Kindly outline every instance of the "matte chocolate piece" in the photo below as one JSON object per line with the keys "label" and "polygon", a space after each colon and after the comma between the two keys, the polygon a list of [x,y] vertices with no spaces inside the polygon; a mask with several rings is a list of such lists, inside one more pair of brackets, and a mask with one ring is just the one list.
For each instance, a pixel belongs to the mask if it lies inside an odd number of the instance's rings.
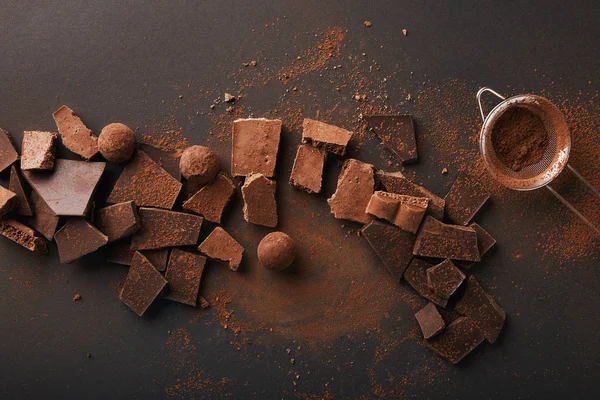
{"label": "matte chocolate piece", "polygon": [[119,296],[120,300],[124,303],[139,316],[142,316],[156,298],[167,284],[167,280],[162,275],[151,263],[146,257],[139,252],[135,252],[132,261],[130,268]]}
{"label": "matte chocolate piece", "polygon": [[430,216],[427,216],[418,234],[412,254],[423,256],[439,258],[448,258],[454,260],[479,261],[480,259],[476,233],[474,229],[462,226],[445,224]]}
{"label": "matte chocolate piece", "polygon": [[484,337],[471,320],[465,317],[461,317],[449,324],[443,332],[426,342],[427,346],[436,353],[451,363],[456,364],[484,341]]}
{"label": "matte chocolate piece", "polygon": [[[476,231],[477,237],[477,243],[479,251],[480,257],[481,258],[496,244],[496,240],[486,231],[480,226],[476,223],[472,223],[468,225],[468,226]],[[470,261],[456,261],[455,265],[465,269],[469,269],[476,262]]]}
{"label": "matte chocolate piece", "polygon": [[445,299],[439,296],[428,286],[427,277],[427,269],[431,268],[433,265],[417,258],[413,258],[403,275],[405,280],[410,284],[417,293],[440,307],[446,307],[448,301]]}
{"label": "matte chocolate piece", "polygon": [[61,159],[56,159],[53,173],[30,171],[23,171],[23,175],[35,191],[39,194],[54,213],[59,216],[86,216],[90,206],[90,202],[105,169],[106,162],[86,162]]}
{"label": "matte chocolate piece", "polygon": [[74,153],[82,157],[83,159],[88,160],[95,156],[98,152],[98,138],[92,132],[82,121],[69,107],[63,105],[53,113],[54,119],[62,138],[62,142],[65,147]]}
{"label": "matte chocolate piece", "polygon": [[260,264],[266,268],[271,270],[282,271],[291,265],[295,259],[295,243],[288,235],[283,232],[271,232],[264,237],[260,242],[258,246],[257,253]]}
{"label": "matte chocolate piece", "polygon": [[32,252],[47,253],[47,242],[44,238],[36,236],[34,230],[13,219],[4,219],[0,221],[0,234],[4,236]]}
{"label": "matte chocolate piece", "polygon": [[19,156],[15,148],[13,143],[12,138],[8,132],[0,128],[0,172],[2,172],[18,160]]}
{"label": "matte chocolate piece", "polygon": [[34,211],[34,216],[28,219],[28,223],[46,238],[52,240],[56,231],[57,226],[59,222],[59,218],[50,208],[40,196],[35,191],[31,191],[31,200]]}
{"label": "matte chocolate piece", "polygon": [[169,211],[160,209],[146,208],[143,207],[139,209],[140,225],[140,229],[134,234],[131,247],[135,250],[143,250],[177,246],[196,245],[197,243],[203,219],[203,217],[185,213]]}
{"label": "matte chocolate piece", "polygon": [[33,212],[27,195],[24,190],[22,181],[17,170],[14,165],[11,167],[9,185],[9,190],[15,193],[17,197],[18,209],[19,215],[28,217],[33,216]]}
{"label": "matte chocolate piece", "polygon": [[478,181],[465,173],[461,173],[456,180],[445,198],[445,210],[448,217],[454,222],[461,225],[467,225],[490,197],[490,195]]}
{"label": "matte chocolate piece", "polygon": [[106,244],[108,242],[108,238],[83,218],[72,218],[59,230],[56,233],[54,237],[58,248],[60,263],[67,264],[73,262],[85,255],[90,254]]}
{"label": "matte chocolate piece", "polygon": [[162,249],[146,250],[140,252],[154,265],[156,269],[162,272],[166,270],[169,257],[171,250],[170,248],[160,248]]}
{"label": "matte chocolate piece", "polygon": [[193,181],[197,184],[202,185],[212,182],[221,169],[219,163],[217,155],[209,148],[205,146],[194,145],[184,150],[180,159],[180,170],[182,175],[189,181]]}
{"label": "matte chocolate piece", "polygon": [[52,132],[32,131],[25,131],[23,137],[22,146],[21,169],[24,170],[53,170],[55,159],[55,149],[57,138],[57,134]]}
{"label": "matte chocolate piece", "polygon": [[236,187],[230,178],[225,173],[219,173],[213,183],[206,185],[202,188],[186,201],[182,204],[184,209],[201,215],[209,221],[213,222],[220,223],[225,208],[233,196],[235,192]]}
{"label": "matte chocolate piece", "polygon": [[427,270],[427,282],[429,287],[439,296],[445,299],[449,299],[456,291],[460,286],[466,277],[464,273],[457,268],[448,258],[442,262],[432,267]]}
{"label": "matte chocolate piece", "polygon": [[445,327],[445,323],[441,315],[436,307],[433,303],[429,303],[416,313],[415,316],[417,320],[422,332],[425,339],[429,339],[440,333]]}
{"label": "matte chocolate piece", "polygon": [[282,120],[271,120],[263,118],[256,119],[241,119],[235,120],[233,126],[232,147],[231,170],[232,176],[249,176],[253,174],[262,174],[269,178],[274,176],[279,145],[282,124]]}
{"label": "matte chocolate piece", "polygon": [[374,170],[373,166],[354,159],[349,159],[344,162],[337,183],[336,192],[328,199],[328,203],[335,218],[342,219],[346,219],[365,224],[369,223],[374,218],[365,212],[366,208],[374,191]]}
{"label": "matte chocolate piece", "polygon": [[348,144],[352,136],[352,132],[339,127],[311,119],[305,118],[303,122],[303,127],[302,142],[325,150],[340,155],[344,155]]}
{"label": "matte chocolate piece", "polygon": [[428,206],[429,199],[425,197],[418,197],[403,195],[380,191],[376,191],[371,197],[366,209],[366,212],[374,216],[388,221],[406,231],[413,233],[417,232]]}
{"label": "matte chocolate piece", "polygon": [[0,217],[2,217],[14,209],[18,206],[18,202],[17,195],[12,191],[0,186]]}
{"label": "matte chocolate piece", "polygon": [[182,184],[163,169],[141,150],[137,150],[133,157],[125,167],[106,201],[110,203],[119,203],[133,200],[138,207],[154,207],[168,209],[172,209],[181,189]]}
{"label": "matte chocolate piece", "polygon": [[415,239],[415,235],[409,232],[404,231],[393,225],[380,221],[375,220],[362,228],[362,234],[394,278],[395,280],[399,282],[413,257],[412,250]]}
{"label": "matte chocolate piece", "polygon": [[309,193],[320,193],[322,185],[322,181],[323,169],[327,154],[325,150],[320,149],[307,145],[300,145],[298,148],[292,171],[290,176],[289,183],[294,187],[298,189],[303,190]]}
{"label": "matte chocolate piece", "polygon": [[196,306],[202,275],[206,261],[206,258],[200,255],[176,249],[172,250],[165,276],[168,282],[164,298],[192,306]]}
{"label": "matte chocolate piece", "polygon": [[168,173],[172,176],[178,181],[181,181],[181,172],[179,166],[180,160],[178,156],[174,153],[167,152],[146,143],[139,144],[139,149],[143,151],[147,155],[156,163]]}
{"label": "matte chocolate piece", "polygon": [[445,200],[424,188],[410,181],[399,172],[391,172],[377,171],[376,176],[382,188],[388,192],[412,196],[419,197],[427,197],[429,200],[428,213],[434,217],[441,220],[444,216]]}
{"label": "matte chocolate piece", "polygon": [[111,123],[103,128],[98,139],[98,149],[104,158],[109,161],[117,163],[121,163],[130,159],[134,152],[136,147],[136,141],[134,133],[129,127],[121,123]]}
{"label": "matte chocolate piece", "polygon": [[382,142],[384,146],[389,149],[400,159],[401,163],[417,162],[417,150],[414,125],[411,115],[376,115],[365,117],[366,121],[371,129],[373,129]]}
{"label": "matte chocolate piece", "polygon": [[113,242],[107,244],[105,252],[106,256],[106,261],[109,262],[122,265],[131,265],[133,254],[136,252],[130,248],[131,245],[130,240],[121,240]]}
{"label": "matte chocolate piece", "polygon": [[234,271],[238,270],[243,256],[244,248],[221,227],[216,227],[211,233],[200,245],[198,250],[210,258],[228,263],[230,269]]}
{"label": "matte chocolate piece", "polygon": [[120,203],[102,208],[96,211],[95,226],[108,237],[108,241],[111,242],[134,234],[140,227],[140,223],[135,204],[132,200],[128,202]]}
{"label": "matte chocolate piece", "polygon": [[506,318],[506,313],[495,301],[490,295],[485,292],[475,277],[471,276],[467,281],[465,293],[455,306],[455,310],[459,313],[469,318],[490,343],[494,343],[500,334]]}
{"label": "matte chocolate piece", "polygon": [[243,211],[245,220],[249,223],[271,227],[277,226],[278,220],[276,198],[275,199],[276,186],[276,182],[268,179],[263,175],[259,174],[255,174],[247,178],[241,189],[244,202],[244,206]]}

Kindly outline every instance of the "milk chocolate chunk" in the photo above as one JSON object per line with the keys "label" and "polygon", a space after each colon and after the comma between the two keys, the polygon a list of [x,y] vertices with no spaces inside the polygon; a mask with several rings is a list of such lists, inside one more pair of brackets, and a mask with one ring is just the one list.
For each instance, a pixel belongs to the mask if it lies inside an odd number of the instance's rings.
{"label": "milk chocolate chunk", "polygon": [[391,172],[377,171],[376,176],[380,186],[387,192],[418,197],[425,197],[429,199],[428,213],[434,217],[441,220],[444,216],[445,200],[424,188],[410,181],[399,172]]}
{"label": "milk chocolate chunk", "polygon": [[4,187],[0,186],[0,217],[2,217],[12,210],[18,206],[18,200],[16,194],[10,190],[4,188]]}
{"label": "milk chocolate chunk", "polygon": [[472,177],[462,172],[456,180],[445,198],[446,203],[445,208],[446,213],[451,220],[456,223],[462,225],[467,225],[490,197],[490,195],[479,182]]}
{"label": "milk chocolate chunk", "polygon": [[413,233],[417,232],[428,206],[429,199],[425,197],[418,197],[403,195],[381,191],[376,191],[371,197],[366,209],[366,212],[374,216],[388,221],[406,231]]}
{"label": "milk chocolate chunk", "polygon": [[448,325],[444,331],[433,338],[426,342],[427,346],[436,353],[451,363],[456,364],[484,341],[484,336],[470,319],[465,317],[461,317]]}
{"label": "milk chocolate chunk", "polygon": [[4,236],[28,250],[33,252],[46,253],[47,251],[47,242],[44,238],[36,236],[34,230],[13,219],[4,219],[0,221],[0,234]]}
{"label": "milk chocolate chunk", "polygon": [[211,233],[200,245],[198,249],[209,258],[229,263],[228,264],[230,269],[234,271],[238,270],[243,256],[244,248],[221,227],[216,227]]}
{"label": "milk chocolate chunk", "polygon": [[59,216],[86,216],[89,209],[90,203],[105,168],[105,162],[86,162],[60,159],[56,159],[53,173],[39,171],[23,171],[24,177],[55,214]]}
{"label": "milk chocolate chunk", "polygon": [[303,124],[302,142],[325,150],[340,155],[344,155],[346,151],[347,146],[352,135],[352,132],[339,127],[311,119],[305,118]]}
{"label": "milk chocolate chunk", "polygon": [[157,164],[178,181],[181,181],[181,172],[179,166],[180,160],[176,153],[168,152],[155,147],[149,144],[141,143],[138,148],[143,151],[147,155]]}
{"label": "milk chocolate chunk", "polygon": [[64,105],[53,113],[54,119],[62,139],[62,144],[74,153],[79,155],[85,160],[89,160],[98,153],[98,139],[89,128],[87,128],[80,118],[74,114],[73,110]]}
{"label": "milk chocolate chunk", "polygon": [[53,170],[55,159],[55,147],[57,138],[57,134],[52,132],[32,131],[25,131],[23,137],[22,146],[21,169],[24,170]]}
{"label": "milk chocolate chunk", "polygon": [[34,211],[34,216],[28,219],[28,223],[47,239],[52,240],[56,231],[57,226],[59,222],[59,218],[39,195],[35,191],[31,191],[31,199]]}
{"label": "milk chocolate chunk", "polygon": [[163,169],[141,150],[137,150],[133,157],[125,167],[106,201],[110,203],[119,203],[133,200],[138,207],[154,207],[166,209],[172,209],[181,189],[182,184]]}
{"label": "milk chocolate chunk", "polygon": [[269,180],[264,175],[256,174],[247,178],[241,190],[244,202],[244,206],[243,210],[245,220],[249,223],[271,227],[275,227],[278,222],[277,207],[275,195],[276,189],[276,182]]}
{"label": "milk chocolate chunk", "polygon": [[399,159],[402,163],[417,162],[417,150],[414,124],[411,115],[374,115],[365,117],[366,121],[371,129],[374,130],[377,135],[381,140],[384,146],[391,150]]}
{"label": "milk chocolate chunk", "polygon": [[460,286],[466,277],[464,273],[457,268],[448,258],[442,262],[432,267],[427,270],[427,278],[428,286],[439,296],[445,299],[449,299],[456,291]]}
{"label": "milk chocolate chunk", "polygon": [[425,307],[418,311],[415,315],[422,332],[425,339],[429,339],[440,333],[445,327],[445,323],[441,315],[433,303],[429,303]]}
{"label": "milk chocolate chunk", "polygon": [[9,185],[9,190],[15,193],[17,198],[18,208],[17,206],[19,215],[29,217],[33,216],[33,213],[29,199],[24,189],[23,184],[20,177],[18,172],[14,165],[11,167]]}
{"label": "milk chocolate chunk", "polygon": [[140,227],[140,223],[135,204],[132,200],[128,202],[120,203],[102,208],[96,211],[95,226],[108,237],[108,241],[111,242],[134,234]]}
{"label": "milk chocolate chunk", "polygon": [[269,178],[274,176],[279,145],[282,124],[282,120],[271,120],[263,118],[254,119],[241,119],[235,120],[233,126],[232,147],[231,170],[232,176],[249,176],[253,174],[261,174]]}
{"label": "milk chocolate chunk", "polygon": [[427,280],[427,269],[431,268],[434,265],[417,258],[413,258],[403,275],[405,280],[409,283],[418,294],[435,304],[441,307],[446,307],[448,300],[437,295],[429,286]]}
{"label": "milk chocolate chunk", "polygon": [[[478,224],[473,222],[474,223],[469,224],[469,227],[475,229],[477,236],[477,243],[479,251],[480,257],[481,258],[496,244],[496,240],[485,230]],[[469,261],[457,261],[456,265],[466,269],[470,268],[475,262]]]}
{"label": "milk chocolate chunk", "polygon": [[328,199],[328,203],[335,218],[351,220],[357,222],[365,224],[369,223],[373,217],[365,212],[370,199],[374,191],[374,169],[371,164],[367,164],[355,159],[349,159],[344,162],[337,183],[336,192]]}
{"label": "milk chocolate chunk", "polygon": [[300,145],[298,148],[292,171],[290,176],[289,183],[296,188],[311,193],[320,193],[322,185],[322,181],[323,169],[327,154],[324,150],[313,147],[309,145]]}
{"label": "milk chocolate chunk", "polygon": [[196,306],[202,275],[206,261],[206,258],[200,255],[184,251],[178,249],[174,249],[171,254],[165,276],[168,282],[164,298],[192,306]]}
{"label": "milk chocolate chunk", "polygon": [[466,290],[463,296],[455,306],[455,310],[459,313],[469,318],[474,324],[483,334],[489,343],[494,343],[500,334],[506,318],[506,313],[495,301],[490,295],[485,292],[475,277],[470,276],[467,282]]}
{"label": "milk chocolate chunk", "polygon": [[60,263],[67,264],[73,262],[82,257],[93,252],[108,243],[108,238],[83,218],[72,218],[59,230],[56,233],[54,237],[58,248]]}
{"label": "milk chocolate chunk", "polygon": [[139,209],[140,224],[140,228],[133,236],[131,248],[135,250],[143,250],[154,249],[177,246],[196,245],[197,243],[203,219],[201,216],[178,212],[143,207]]}
{"label": "milk chocolate chunk", "polygon": [[0,128],[0,172],[3,172],[5,170],[19,159],[19,155],[15,149],[11,136],[8,132]]}
{"label": "milk chocolate chunk", "polygon": [[219,173],[213,182],[204,186],[185,202],[183,204],[184,209],[201,215],[207,220],[213,222],[220,223],[224,210],[234,194],[236,186],[228,176],[223,173]]}
{"label": "milk chocolate chunk", "polygon": [[479,251],[477,244],[477,236],[475,230],[472,228],[462,226],[445,224],[428,215],[418,233],[413,252],[413,254],[422,256],[440,258],[448,258],[453,260],[480,261]]}
{"label": "milk chocolate chunk", "polygon": [[362,228],[362,234],[394,278],[395,280],[399,282],[413,257],[412,250],[414,243],[415,235],[409,232],[404,231],[393,225],[380,221],[375,220]]}
{"label": "milk chocolate chunk", "polygon": [[151,263],[146,257],[139,252],[135,252],[132,261],[130,268],[119,296],[120,300],[136,313],[138,316],[142,316],[167,284],[167,280],[162,275]]}

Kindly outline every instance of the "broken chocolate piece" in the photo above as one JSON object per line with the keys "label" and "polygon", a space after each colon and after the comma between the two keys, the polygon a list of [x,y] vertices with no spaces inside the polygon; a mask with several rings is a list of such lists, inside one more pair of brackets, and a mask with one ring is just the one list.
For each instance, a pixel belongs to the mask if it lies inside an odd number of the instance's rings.
{"label": "broken chocolate piece", "polygon": [[18,211],[19,215],[28,217],[33,216],[33,212],[28,197],[25,192],[21,179],[17,170],[14,165],[11,167],[9,185],[9,189],[16,194],[17,198],[18,207]]}
{"label": "broken chocolate piece", "polygon": [[0,217],[2,217],[12,210],[18,206],[18,202],[17,195],[12,191],[0,186]]}
{"label": "broken chocolate piece", "polygon": [[180,161],[178,156],[174,153],[167,152],[153,146],[145,143],[141,143],[138,148],[143,151],[147,155],[157,164],[178,181],[181,181],[181,172],[179,166]]}
{"label": "broken chocolate piece", "polygon": [[213,222],[220,223],[225,208],[233,196],[235,192],[236,187],[230,178],[225,173],[219,173],[212,183],[204,186],[191,197],[183,203],[183,209],[202,215],[207,220]]}
{"label": "broken chocolate piece", "polygon": [[137,150],[132,158],[123,170],[107,200],[110,203],[119,203],[133,200],[138,207],[154,207],[168,209],[172,209],[175,202],[179,194],[182,184],[163,169],[141,150]]}
{"label": "broken chocolate piece", "polygon": [[460,286],[466,277],[464,273],[457,268],[448,258],[442,262],[432,267],[427,270],[427,282],[429,287],[439,296],[445,299],[449,299],[456,291]]}
{"label": "broken chocolate piece", "polygon": [[132,200],[128,202],[120,203],[102,208],[96,211],[95,226],[108,237],[108,241],[111,242],[134,234],[140,227],[140,223],[135,204]]}
{"label": "broken chocolate piece", "polygon": [[169,257],[171,250],[170,248],[163,248],[159,249],[149,250],[140,251],[155,267],[158,270],[162,272],[166,270]]}
{"label": "broken chocolate piece", "polygon": [[427,346],[436,353],[444,358],[451,363],[455,364],[462,360],[467,355],[484,341],[484,336],[470,319],[465,317],[461,317],[449,324],[443,332],[435,337],[426,342]]}
{"label": "broken chocolate piece", "polygon": [[309,145],[300,145],[298,148],[292,171],[290,176],[289,183],[296,188],[311,193],[320,193],[322,185],[322,181],[323,169],[327,154],[326,151]]}
{"label": "broken chocolate piece", "polygon": [[19,159],[19,155],[15,149],[12,138],[8,132],[0,128],[0,172],[2,172],[7,168],[13,164]]}
{"label": "broken chocolate piece", "polygon": [[275,195],[276,189],[276,182],[268,179],[263,175],[259,174],[255,174],[247,178],[241,190],[244,201],[244,206],[243,210],[245,220],[249,223],[271,227],[275,227],[278,222],[277,207]]}
{"label": "broken chocolate piece", "polygon": [[241,119],[235,120],[233,125],[232,148],[231,171],[232,176],[249,176],[253,174],[261,174],[269,178],[274,176],[279,145],[282,124],[282,120],[271,120],[263,118],[251,119]]}
{"label": "broken chocolate piece", "polygon": [[206,258],[200,255],[184,251],[178,249],[174,249],[171,254],[165,276],[168,282],[165,298],[174,301],[193,306],[196,306],[201,279],[204,268],[206,262]]}
{"label": "broken chocolate piece", "polygon": [[453,260],[480,261],[479,251],[477,245],[477,236],[474,229],[462,226],[456,225],[445,224],[428,215],[418,233],[413,252],[413,254],[422,256],[440,258],[448,258]]}
{"label": "broken chocolate piece", "polygon": [[370,199],[374,191],[374,168],[371,164],[367,164],[355,159],[349,159],[344,162],[338,179],[336,191],[328,201],[332,212],[337,219],[346,219],[365,224],[369,223],[374,218],[365,212]]}
{"label": "broken chocolate piece", "polygon": [[199,235],[203,219],[203,217],[185,213],[169,211],[160,209],[146,208],[139,208],[140,228],[133,236],[131,248],[135,250],[143,250],[177,246],[196,245]]}
{"label": "broken chocolate piece", "polygon": [[57,134],[52,132],[32,131],[25,131],[24,134],[22,144],[21,170],[53,170],[55,159],[55,146],[57,138]]}
{"label": "broken chocolate piece", "polygon": [[409,232],[404,231],[390,224],[375,220],[362,228],[362,234],[394,278],[395,280],[399,282],[413,257],[412,250],[415,239],[415,235]]}
{"label": "broken chocolate piece", "polygon": [[403,275],[405,280],[410,284],[417,293],[440,307],[446,307],[448,301],[439,296],[428,286],[427,277],[427,269],[431,268],[433,265],[417,258],[413,258]]}
{"label": "broken chocolate piece", "polygon": [[303,127],[302,142],[306,144],[310,144],[315,147],[321,148],[329,152],[340,155],[344,155],[349,141],[352,135],[352,132],[339,127],[311,119],[305,118],[303,122]]}
{"label": "broken chocolate piece", "polygon": [[230,269],[234,271],[238,270],[243,256],[244,248],[221,227],[216,227],[211,233],[200,245],[198,249],[209,258],[229,263],[228,264]]}
{"label": "broken chocolate piece", "polygon": [[167,284],[167,280],[162,275],[151,263],[146,257],[139,252],[135,252],[132,261],[130,268],[119,296],[120,300],[124,303],[139,316],[142,316],[156,298]]}
{"label": "broken chocolate piece", "polygon": [[31,199],[34,211],[34,216],[28,219],[29,224],[45,237],[49,240],[52,240],[56,231],[57,226],[59,222],[59,218],[50,208],[41,197],[35,191],[31,191]]}
{"label": "broken chocolate piece", "polygon": [[457,224],[463,225],[467,225],[490,197],[490,195],[478,181],[465,173],[461,173],[456,180],[445,198],[445,209],[446,213],[451,220]]}
{"label": "broken chocolate piece", "polygon": [[54,237],[58,248],[60,263],[67,264],[73,262],[85,255],[90,254],[106,244],[108,242],[108,238],[83,218],[72,218],[59,230],[56,233]]}
{"label": "broken chocolate piece", "polygon": [[92,132],[82,121],[69,107],[63,105],[53,113],[53,116],[59,132],[62,138],[62,144],[74,153],[82,157],[83,159],[88,160],[95,156],[98,152],[98,138]]}
{"label": "broken chocolate piece", "polygon": [[0,220],[0,234],[4,236],[28,250],[34,252],[47,253],[47,242],[44,238],[36,236],[34,230],[22,224],[15,220],[9,219]]}
{"label": "broken chocolate piece", "polygon": [[[468,225],[468,226],[476,231],[477,237],[477,243],[479,251],[480,257],[481,258],[496,244],[496,240],[486,231],[480,226],[474,222]],[[457,261],[455,264],[465,269],[469,269],[475,262],[469,261]]]}
{"label": "broken chocolate piece", "polygon": [[130,240],[121,240],[106,244],[106,261],[117,264],[126,265],[131,265],[132,258],[135,251],[130,248],[131,245]]}
{"label": "broken chocolate piece", "polygon": [[425,339],[429,339],[440,333],[445,327],[445,323],[441,315],[436,307],[433,303],[429,303],[416,313],[415,316],[417,320],[422,332]]}
{"label": "broken chocolate piece", "polygon": [[366,212],[374,216],[388,221],[406,231],[413,233],[417,232],[428,206],[429,199],[425,197],[418,197],[403,195],[380,191],[376,191],[371,197],[366,209]]}
{"label": "broken chocolate piece", "polygon": [[366,121],[371,129],[373,129],[382,142],[384,146],[389,149],[400,159],[401,163],[417,162],[417,150],[414,125],[411,115],[374,115],[365,117]]}

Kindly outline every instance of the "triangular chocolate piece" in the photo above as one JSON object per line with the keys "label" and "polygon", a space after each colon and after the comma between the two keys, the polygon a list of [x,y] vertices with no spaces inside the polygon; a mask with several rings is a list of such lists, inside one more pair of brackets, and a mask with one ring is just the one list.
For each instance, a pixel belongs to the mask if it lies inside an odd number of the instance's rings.
{"label": "triangular chocolate piece", "polygon": [[71,218],[55,235],[55,240],[57,244],[59,254],[60,262],[66,264],[75,261],[83,256],[93,252],[104,245],[108,242],[108,238],[83,218]]}
{"label": "triangular chocolate piece", "polygon": [[9,189],[14,192],[17,196],[18,202],[18,209],[19,215],[24,216],[33,216],[32,209],[28,198],[24,190],[22,182],[17,170],[14,165],[11,168],[9,184]]}
{"label": "triangular chocolate piece", "polygon": [[377,135],[381,140],[384,146],[391,150],[400,159],[401,163],[415,162],[417,159],[417,150],[414,125],[411,115],[374,115],[372,116],[366,116],[365,118],[370,128],[374,130]]}
{"label": "triangular chocolate piece", "polygon": [[56,231],[57,226],[59,222],[59,218],[36,192],[32,190],[31,197],[31,201],[34,211],[34,216],[28,219],[29,224],[45,237],[49,240],[52,240]]}
{"label": "triangular chocolate piece", "polygon": [[0,128],[0,172],[4,171],[7,168],[19,159],[19,155],[15,149],[12,138],[8,132]]}

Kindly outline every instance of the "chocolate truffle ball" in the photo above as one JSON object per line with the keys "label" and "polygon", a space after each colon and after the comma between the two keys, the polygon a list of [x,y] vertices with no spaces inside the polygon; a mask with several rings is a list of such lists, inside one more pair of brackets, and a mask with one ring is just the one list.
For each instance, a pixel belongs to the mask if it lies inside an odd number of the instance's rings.
{"label": "chocolate truffle ball", "polygon": [[125,125],[120,123],[111,123],[103,128],[98,139],[98,149],[104,158],[109,161],[117,163],[121,163],[128,160],[132,155],[135,150],[136,144],[136,140],[133,131]]}
{"label": "chocolate truffle ball", "polygon": [[286,234],[282,232],[273,232],[264,237],[259,244],[258,249],[258,257],[261,264],[268,269],[281,271],[291,265],[295,258],[295,245],[293,240]]}
{"label": "chocolate truffle ball", "polygon": [[186,149],[181,156],[180,163],[180,170],[182,174],[186,179],[191,180],[200,185],[208,183],[212,181],[220,170],[220,168],[216,153],[204,146],[195,145]]}

